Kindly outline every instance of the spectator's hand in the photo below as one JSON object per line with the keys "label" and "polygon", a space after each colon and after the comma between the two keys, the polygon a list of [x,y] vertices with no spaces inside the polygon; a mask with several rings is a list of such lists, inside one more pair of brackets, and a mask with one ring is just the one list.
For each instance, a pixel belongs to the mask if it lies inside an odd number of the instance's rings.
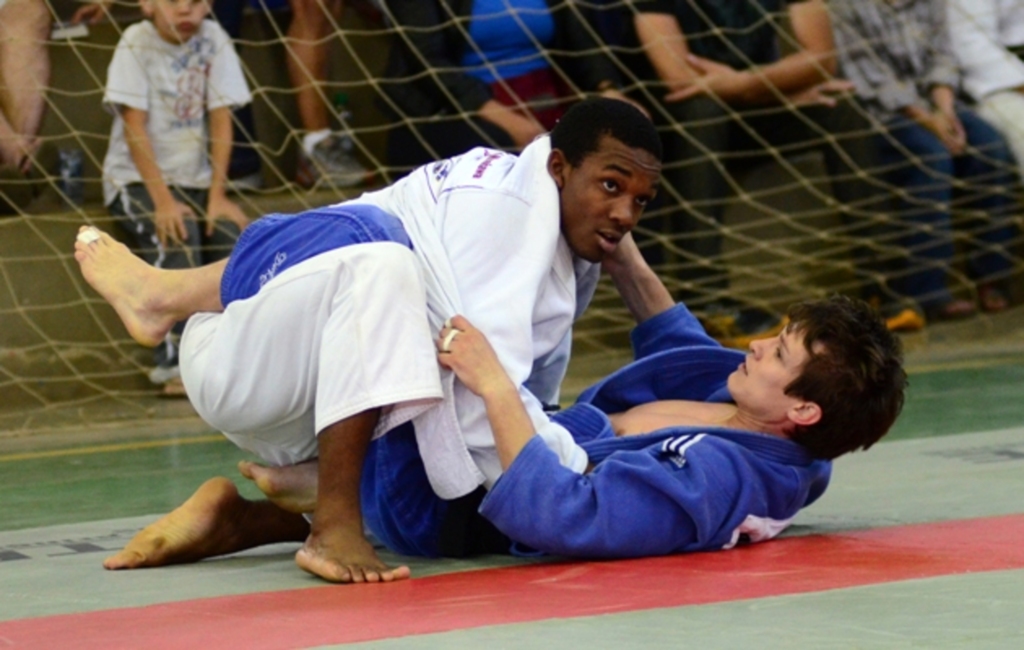
{"label": "spectator's hand", "polygon": [[829,107],[834,107],[839,97],[852,93],[855,88],[854,84],[847,80],[835,79],[830,80],[816,84],[802,91],[788,96],[789,101],[796,106],[817,105],[823,105]]}
{"label": "spectator's hand", "polygon": [[466,318],[457,315],[451,318],[439,333],[436,343],[440,365],[453,371],[461,382],[473,393],[482,397],[494,392],[508,388],[511,380],[484,334],[472,326]]}
{"label": "spectator's hand", "polygon": [[105,18],[114,0],[101,0],[99,1],[85,4],[78,8],[72,17],[71,22],[75,24],[84,22],[91,25],[97,24]]}
{"label": "spectator's hand", "polygon": [[14,133],[14,136],[0,141],[0,163],[6,164],[16,167],[21,174],[27,174],[31,169],[33,158],[42,143],[38,137],[31,137]]}
{"label": "spectator's hand", "polygon": [[156,206],[153,217],[158,239],[162,245],[166,246],[170,243],[179,244],[187,240],[188,234],[185,222],[186,219],[195,219],[194,213],[190,207],[177,201],[168,204]]}
{"label": "spectator's hand", "polygon": [[206,235],[211,236],[214,232],[217,220],[223,219],[237,225],[240,230],[244,230],[249,224],[249,219],[238,205],[222,193],[211,193],[208,201],[206,214],[207,218]]}
{"label": "spectator's hand", "polygon": [[932,87],[930,91],[930,97],[934,110],[930,111],[915,110],[912,117],[935,134],[942,142],[952,155],[956,156],[962,154],[966,146],[966,135],[961,122],[956,112],[956,96],[952,87],[940,84]]}
{"label": "spectator's hand", "polygon": [[609,99],[613,99],[631,104],[639,110],[649,119],[652,118],[644,106],[630,98],[621,91],[615,88],[611,88],[600,92],[599,96]]}
{"label": "spectator's hand", "polygon": [[918,122],[936,136],[954,157],[962,154],[966,145],[966,139],[963,127],[956,115],[950,116],[941,111],[937,110],[927,113],[922,117],[917,118]]}
{"label": "spectator's hand", "polygon": [[664,101],[671,103],[684,101],[700,94],[707,94],[715,96],[727,102],[739,99],[749,86],[749,73],[736,70],[725,64],[691,54],[686,58],[690,67],[698,76],[688,81],[678,81],[673,83],[670,92],[665,95]]}
{"label": "spectator's hand", "polygon": [[965,130],[961,121],[956,113],[954,105],[947,108],[940,109],[940,112],[946,120],[948,132],[951,134],[953,143],[955,148],[950,150],[956,155],[962,154],[967,144],[967,139]]}

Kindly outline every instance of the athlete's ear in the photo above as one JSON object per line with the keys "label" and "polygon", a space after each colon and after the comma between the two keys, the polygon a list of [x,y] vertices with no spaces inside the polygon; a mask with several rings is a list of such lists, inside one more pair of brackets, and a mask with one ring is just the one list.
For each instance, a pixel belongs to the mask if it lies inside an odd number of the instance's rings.
{"label": "athlete's ear", "polygon": [[559,190],[562,190],[565,186],[568,163],[563,152],[559,149],[552,149],[548,159],[548,169],[549,173],[555,182]]}
{"label": "athlete's ear", "polygon": [[800,402],[792,407],[786,412],[790,421],[797,425],[804,426],[810,426],[815,424],[821,420],[822,414],[821,406],[813,402]]}

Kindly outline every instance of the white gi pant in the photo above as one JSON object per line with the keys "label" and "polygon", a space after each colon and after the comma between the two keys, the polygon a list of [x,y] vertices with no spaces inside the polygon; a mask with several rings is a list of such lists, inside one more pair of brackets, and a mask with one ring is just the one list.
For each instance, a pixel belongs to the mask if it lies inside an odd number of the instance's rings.
{"label": "white gi pant", "polygon": [[293,464],[317,457],[316,435],[330,425],[369,409],[385,407],[375,437],[406,421],[441,400],[440,373],[426,311],[426,295],[419,263],[411,249],[391,241],[349,245],[305,260],[275,276],[252,297],[231,302],[222,313],[201,313],[190,318],[181,339],[180,358],[181,376],[191,402],[204,420],[221,431],[238,446],[277,466]]}

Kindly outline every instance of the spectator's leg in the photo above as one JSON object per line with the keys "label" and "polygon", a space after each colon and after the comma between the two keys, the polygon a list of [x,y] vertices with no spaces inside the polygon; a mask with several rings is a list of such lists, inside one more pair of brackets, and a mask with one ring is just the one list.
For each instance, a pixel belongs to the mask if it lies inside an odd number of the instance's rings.
{"label": "spectator's leg", "polygon": [[0,10],[0,153],[4,164],[17,166],[22,172],[27,172],[31,164],[31,158],[40,145],[36,137],[42,121],[45,105],[44,92],[49,82],[50,64],[46,48],[52,16],[43,0],[8,0]]}
{"label": "spectator's leg", "polygon": [[292,19],[286,35],[290,52],[287,63],[290,80],[297,92],[296,99],[302,128],[308,133],[323,131],[330,128],[329,112],[320,85],[327,78],[327,45],[324,39],[331,33],[341,14],[343,4],[341,0],[289,0],[292,13]]}
{"label": "spectator's leg", "polygon": [[366,182],[375,175],[354,157],[354,140],[347,135],[331,134],[330,99],[324,96],[323,82],[327,79],[328,44],[325,39],[334,32],[343,8],[343,0],[289,0],[293,15],[287,35],[290,52],[288,59],[289,76],[297,92],[296,97],[303,132],[296,176],[299,186],[310,188],[324,182],[337,188],[352,187]]}
{"label": "spectator's leg", "polygon": [[[233,113],[233,139],[234,145],[230,161],[228,177],[232,179],[236,179],[256,174],[260,171],[260,159],[255,147],[255,124],[251,103],[237,109]],[[212,10],[217,20],[235,42],[235,46],[241,56],[241,47],[239,43],[245,7],[249,4],[244,0],[218,0],[213,5]]]}
{"label": "spectator's leg", "polygon": [[237,109],[233,113],[233,147],[229,165],[228,175],[229,179],[239,179],[260,173],[261,159],[256,147],[256,141],[255,120],[251,103]]}
{"label": "spectator's leg", "polygon": [[885,279],[902,263],[902,253],[898,250],[900,230],[892,221],[893,193],[882,177],[877,135],[878,127],[854,101],[845,99],[832,108],[822,106],[804,109],[802,113],[820,129],[816,135],[830,178],[830,182],[847,235],[856,241],[853,252],[865,298],[877,297],[883,304],[889,300]]}
{"label": "spectator's leg", "polygon": [[671,251],[662,246],[644,247],[652,263],[664,265],[668,274],[683,282],[683,290],[676,296],[695,308],[720,300],[728,284],[728,270],[721,262],[722,237],[719,230],[725,202],[733,182],[720,155],[729,153],[731,134],[735,128],[734,117],[727,109],[708,97],[698,97],[681,103],[664,105],[675,122],[663,128],[664,157],[662,197],[652,214],[641,221],[640,227],[671,239],[671,246],[682,251],[684,258],[676,265]]}
{"label": "spectator's leg", "polygon": [[905,118],[899,117],[886,121],[887,132],[877,136],[882,163],[891,170],[886,175],[898,192],[898,217],[904,230],[901,242],[906,251],[908,267],[891,284],[902,293],[915,299],[932,317],[955,316],[964,314],[943,313],[943,309],[952,304],[952,297],[946,285],[946,276],[954,251],[951,233],[950,202],[952,197],[953,161],[947,149],[930,131]]}
{"label": "spectator's leg", "polygon": [[1006,247],[1013,239],[1015,229],[1011,220],[1015,205],[1014,194],[1018,189],[1015,160],[1006,141],[997,130],[970,110],[961,108],[958,114],[967,135],[968,149],[965,154],[954,159],[955,175],[964,182],[963,191],[958,190],[957,209],[967,212],[969,219],[971,251],[968,261],[968,273],[979,282],[983,307],[995,312],[1004,306],[995,308],[995,302],[988,304],[987,296],[995,286],[1005,283],[1012,267],[1012,259]]}

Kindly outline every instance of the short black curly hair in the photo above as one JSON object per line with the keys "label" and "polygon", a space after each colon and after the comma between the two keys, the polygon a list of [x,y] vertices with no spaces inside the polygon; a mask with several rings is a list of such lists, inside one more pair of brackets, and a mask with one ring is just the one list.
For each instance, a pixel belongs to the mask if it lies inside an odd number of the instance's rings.
{"label": "short black curly hair", "polygon": [[585,100],[572,106],[561,118],[550,133],[552,148],[561,150],[569,164],[576,167],[590,154],[599,150],[602,137],[607,135],[634,149],[643,149],[660,161],[663,155],[660,138],[651,120],[632,104],[623,101],[598,97]]}
{"label": "short black curly hair", "polygon": [[790,327],[803,334],[805,347],[810,355],[799,376],[786,387],[785,394],[818,404],[822,411],[821,419],[813,425],[796,427],[788,437],[803,445],[817,458],[831,459],[860,448],[866,450],[886,434],[902,410],[907,379],[903,364],[901,341],[888,330],[882,318],[863,301],[837,295],[823,300],[809,301],[795,305],[789,309]]}

